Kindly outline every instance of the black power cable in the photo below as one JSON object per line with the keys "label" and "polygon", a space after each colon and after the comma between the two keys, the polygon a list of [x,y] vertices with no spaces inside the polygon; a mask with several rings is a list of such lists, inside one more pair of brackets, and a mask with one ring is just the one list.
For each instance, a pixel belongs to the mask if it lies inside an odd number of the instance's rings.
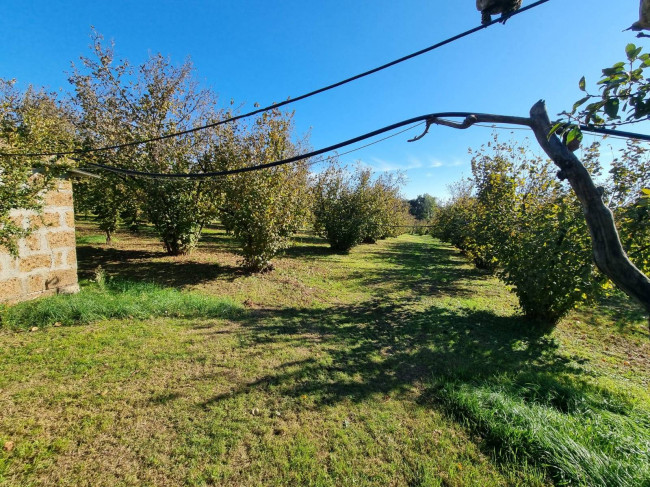
{"label": "black power cable", "polygon": [[[290,97],[285,101],[269,105],[269,106],[202,126],[156,137],[119,144],[97,148],[82,149],[70,151],[31,153],[0,153],[1,156],[41,157],[50,156],[63,156],[90,153],[139,145],[146,143],[172,138],[203,130],[259,114],[291,104],[316,95],[339,87],[357,80],[371,75],[454,42],[502,21],[498,18],[488,23],[476,27],[428,47],[372,69],[348,78],[294,98]],[[510,14],[508,18],[515,16],[548,2],[549,0],[539,0]]]}
{"label": "black power cable", "polygon": [[[423,134],[411,140],[420,140],[428,131],[431,121],[447,118],[490,117],[490,115],[468,112],[442,112],[431,114],[423,115],[396,123],[339,143],[307,153],[268,163],[257,165],[253,165],[235,169],[212,172],[196,173],[156,173],[119,168],[90,162],[84,164],[111,172],[124,175],[162,179],[201,179],[225,176],[255,171],[279,166],[311,158],[382,134],[399,128],[420,122],[427,122],[427,128]],[[611,135],[639,140],[650,141],[650,135],[627,132],[581,125],[580,129],[584,132]]]}
{"label": "black power cable", "polygon": [[[114,167],[102,164],[89,162],[84,162],[74,158],[77,162],[82,162],[86,165],[122,175],[160,179],[201,179],[225,176],[235,174],[250,172],[283,165],[296,162],[318,156],[325,153],[334,151],[338,149],[408,125],[425,121],[433,115],[424,115],[393,124],[351,139],[311,152],[285,159],[264,164],[248,166],[240,168],[213,172],[195,173],[154,173]],[[447,117],[459,117],[464,115],[451,112],[440,114]]]}

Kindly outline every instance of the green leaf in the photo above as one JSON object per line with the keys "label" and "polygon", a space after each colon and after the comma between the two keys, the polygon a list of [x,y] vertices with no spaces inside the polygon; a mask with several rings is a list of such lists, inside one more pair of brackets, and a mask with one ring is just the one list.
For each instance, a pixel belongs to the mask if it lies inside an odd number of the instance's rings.
{"label": "green leaf", "polygon": [[553,125],[547,137],[548,139],[552,138],[550,137],[555,134],[559,129],[565,125],[564,122],[558,122],[554,125]]}
{"label": "green leaf", "polygon": [[582,141],[583,135],[579,128],[574,126],[571,129],[568,133],[566,139],[566,144],[569,145],[572,141],[578,139],[576,140]]}
{"label": "green leaf", "polygon": [[573,105],[572,113],[574,113],[578,107],[579,107],[582,105],[591,98],[590,96],[586,96],[578,101]]}
{"label": "green leaf", "polygon": [[611,118],[618,118],[619,104],[619,100],[617,99],[609,99],[605,104],[604,109],[606,114]]}
{"label": "green leaf", "polygon": [[633,61],[638,53],[635,55],[636,48],[635,44],[631,43],[630,43],[626,46],[625,51],[627,56],[630,61]]}
{"label": "green leaf", "polygon": [[586,80],[584,76],[580,79],[579,84],[579,89],[582,91],[586,91]]}

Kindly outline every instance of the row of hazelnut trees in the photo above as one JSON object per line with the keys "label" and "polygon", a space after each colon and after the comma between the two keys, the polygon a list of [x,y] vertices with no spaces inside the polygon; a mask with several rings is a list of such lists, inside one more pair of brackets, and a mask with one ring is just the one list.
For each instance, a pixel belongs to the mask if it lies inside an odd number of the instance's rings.
{"label": "row of hazelnut trees", "polygon": [[[551,162],[531,154],[528,147],[500,142],[496,136],[491,143],[472,153],[472,176],[451,186],[451,199],[436,212],[434,219],[434,235],[460,248],[478,267],[494,273],[513,288],[526,315],[531,318],[554,324],[579,303],[592,300],[613,287],[597,270],[593,262],[590,238],[580,204],[568,185],[558,180]],[[609,173],[604,175],[599,162],[599,145],[595,144],[584,150],[583,162],[593,176],[602,181],[605,199],[614,213],[623,245],[631,260],[646,274],[650,269],[650,209],[643,197],[650,175],[650,152],[638,142],[630,141],[612,162]]]}
{"label": "row of hazelnut trees", "polygon": [[[291,115],[274,109],[254,118],[221,124],[217,122],[236,115],[235,109],[218,109],[214,93],[197,85],[191,63],[175,66],[159,54],[152,56],[139,67],[115,58],[113,47],[105,45],[100,35],[94,34],[92,54],[73,67],[69,80],[74,91],[70,97],[59,101],[55,95],[31,90],[21,94],[11,81],[3,81],[0,144],[9,151],[24,152],[66,151],[119,145],[111,150],[81,152],[72,163],[82,167],[92,163],[158,174],[215,172],[255,166],[295,156],[307,150],[307,140],[296,140]],[[333,166],[316,176],[309,172],[310,160],[217,178],[185,179],[122,176],[101,171],[101,178],[82,181],[75,185],[76,209],[93,212],[108,240],[120,224],[132,227],[143,221],[151,223],[169,255],[188,254],[196,245],[205,225],[219,219],[239,240],[244,267],[253,272],[271,269],[271,258],[288,245],[291,234],[311,223],[338,251],[346,251],[356,244],[395,235],[408,218],[408,205],[399,197],[401,178],[373,177],[369,169],[343,170]],[[13,193],[0,208],[0,245],[10,247],[25,229],[10,228],[9,210],[13,207],[38,207],[37,197],[48,177],[39,178],[39,187],[30,178],[32,167],[57,168],[55,161],[38,158],[1,158],[4,179],[12,176],[11,184],[0,184],[0,189]],[[123,144],[153,138],[160,139],[143,144]],[[192,130],[209,124],[209,129]],[[167,137],[182,131],[185,135]]]}

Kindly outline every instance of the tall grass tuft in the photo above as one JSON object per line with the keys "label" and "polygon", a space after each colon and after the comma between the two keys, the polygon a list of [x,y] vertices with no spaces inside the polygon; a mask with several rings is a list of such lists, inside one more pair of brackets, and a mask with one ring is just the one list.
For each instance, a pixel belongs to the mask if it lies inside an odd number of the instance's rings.
{"label": "tall grass tuft", "polygon": [[452,414],[483,434],[487,442],[497,455],[507,461],[523,461],[544,467],[558,485],[650,487],[650,413],[596,389],[564,387],[560,382],[544,377],[529,381],[503,377],[499,380],[483,381],[475,384],[452,381],[444,381],[434,386],[435,396]]}
{"label": "tall grass tuft", "polygon": [[172,288],[164,288],[152,283],[139,283],[113,280],[108,281],[91,284],[83,288],[81,292],[75,295],[59,295],[22,303],[9,307],[0,308],[0,327],[12,329],[22,329],[52,325],[56,323],[63,325],[85,324],[106,319],[145,319],[153,317],[210,318],[233,318],[242,312],[242,307],[230,299],[180,291]]}

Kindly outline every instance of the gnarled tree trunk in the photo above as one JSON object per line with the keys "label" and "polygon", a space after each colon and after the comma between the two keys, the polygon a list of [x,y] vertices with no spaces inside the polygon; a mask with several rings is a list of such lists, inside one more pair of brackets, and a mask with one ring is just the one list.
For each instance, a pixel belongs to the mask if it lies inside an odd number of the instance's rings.
{"label": "gnarled tree trunk", "polygon": [[629,296],[641,303],[650,314],[650,280],[628,258],[621,244],[612,213],[602,200],[602,189],[596,187],[588,171],[576,156],[554,135],[549,137],[551,126],[544,102],[540,101],[531,108],[531,127],[542,148],[559,168],[558,177],[569,182],[581,204],[591,236],[594,260],[598,268]]}

